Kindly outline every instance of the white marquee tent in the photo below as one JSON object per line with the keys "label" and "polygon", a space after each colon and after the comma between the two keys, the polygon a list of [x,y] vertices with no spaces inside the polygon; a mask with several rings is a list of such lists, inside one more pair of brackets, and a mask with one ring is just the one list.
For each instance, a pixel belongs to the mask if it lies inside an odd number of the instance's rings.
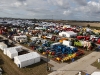
{"label": "white marquee tent", "polygon": [[25,35],[21,35],[19,36],[14,36],[14,38],[12,38],[16,41],[25,40],[27,41],[27,36]]}
{"label": "white marquee tent", "polygon": [[7,52],[7,56],[11,58],[12,59],[16,56],[18,56],[18,53],[15,48],[10,48],[12,49],[8,49]]}
{"label": "white marquee tent", "polygon": [[17,51],[18,52],[22,51],[22,46],[16,46],[14,47]]}
{"label": "white marquee tent", "polygon": [[4,54],[11,58],[12,59],[16,56],[18,56],[18,52],[22,51],[22,46],[14,46],[16,47],[5,48],[4,50]]}
{"label": "white marquee tent", "polygon": [[39,37],[31,37],[30,39],[33,41],[40,39]]}
{"label": "white marquee tent", "polygon": [[90,75],[100,75],[100,72],[94,72]]}
{"label": "white marquee tent", "polygon": [[60,42],[59,42],[55,42],[57,43],[52,43],[51,45],[51,49],[54,45],[61,44]]}
{"label": "white marquee tent", "polygon": [[0,49],[3,50],[5,49],[3,48],[7,48],[7,45],[2,42],[0,42]]}
{"label": "white marquee tent", "polygon": [[86,28],[86,32],[91,32],[91,29],[90,28]]}
{"label": "white marquee tent", "polygon": [[72,31],[67,31],[65,32],[61,32],[60,31],[59,36],[68,37],[76,37],[77,35],[78,34]]}
{"label": "white marquee tent", "polygon": [[33,52],[26,54],[14,57],[14,62],[17,66],[21,68],[26,66],[34,64],[38,62],[40,62],[40,55],[36,52]]}
{"label": "white marquee tent", "polygon": [[69,41],[63,40],[63,45],[70,46],[71,46],[71,42]]}

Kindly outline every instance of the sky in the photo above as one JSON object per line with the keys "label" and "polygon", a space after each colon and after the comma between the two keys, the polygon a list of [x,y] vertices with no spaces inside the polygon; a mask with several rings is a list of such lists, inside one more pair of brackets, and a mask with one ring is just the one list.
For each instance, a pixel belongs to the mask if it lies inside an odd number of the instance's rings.
{"label": "sky", "polygon": [[79,20],[94,21],[99,21],[100,19],[100,0],[3,0],[1,1],[0,2],[0,17],[5,17],[20,18],[35,19],[33,18],[40,19],[57,19],[61,20],[59,19],[64,20]]}

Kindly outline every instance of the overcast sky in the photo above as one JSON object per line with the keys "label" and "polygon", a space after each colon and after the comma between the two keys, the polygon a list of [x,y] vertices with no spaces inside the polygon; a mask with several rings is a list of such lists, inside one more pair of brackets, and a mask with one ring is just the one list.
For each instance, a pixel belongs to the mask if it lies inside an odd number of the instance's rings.
{"label": "overcast sky", "polygon": [[98,20],[96,21],[100,20],[100,0],[3,0],[1,1],[0,2],[0,17],[6,17],[21,18],[30,18],[45,19],[57,19],[72,20]]}

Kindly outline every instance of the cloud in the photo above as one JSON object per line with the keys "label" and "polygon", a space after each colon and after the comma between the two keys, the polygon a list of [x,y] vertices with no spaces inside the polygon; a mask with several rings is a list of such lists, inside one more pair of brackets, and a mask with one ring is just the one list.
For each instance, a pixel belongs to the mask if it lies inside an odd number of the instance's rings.
{"label": "cloud", "polygon": [[13,3],[12,2],[11,6],[20,7],[22,4],[23,3],[17,2]]}
{"label": "cloud", "polygon": [[70,15],[71,13],[71,11],[69,10],[65,11],[62,13],[65,15]]}
{"label": "cloud", "polygon": [[37,0],[39,1],[33,0],[8,0],[10,1],[6,0],[2,0],[0,3],[0,14],[3,14],[1,15],[0,16],[6,16],[4,15],[8,16],[6,15],[13,17],[29,18],[48,18],[48,19],[50,18],[51,20],[53,14],[54,19],[68,19],[72,20],[70,19],[86,20],[96,20],[100,19],[99,16],[100,18],[99,14],[100,16],[100,0]]}
{"label": "cloud", "polygon": [[89,1],[87,4],[87,6],[83,6],[79,8],[81,9],[78,9],[82,11],[83,10],[87,13],[89,13],[96,14],[100,12],[99,8],[100,10],[100,3],[93,1]]}
{"label": "cloud", "polygon": [[70,5],[68,1],[70,0],[48,0],[49,3],[54,5],[59,8],[63,9],[67,9],[70,8]]}
{"label": "cloud", "polygon": [[17,1],[24,2],[28,0],[26,0],[19,0]]}
{"label": "cloud", "polygon": [[82,6],[83,6],[87,5],[87,1],[85,0],[75,0],[73,1]]}
{"label": "cloud", "polygon": [[28,4],[24,2],[23,4],[26,6]]}
{"label": "cloud", "polygon": [[81,14],[78,14],[82,16],[79,18],[85,19],[85,18],[89,20],[98,20],[98,17],[100,20],[100,15],[99,17],[100,13],[100,9],[99,11],[100,7],[100,2],[96,1],[91,1],[93,0],[89,1],[88,1],[86,6],[84,6],[76,7],[74,10],[75,13],[79,13]]}
{"label": "cloud", "polygon": [[26,2],[22,2],[19,1],[12,3],[11,6],[14,7],[26,6],[28,4]]}

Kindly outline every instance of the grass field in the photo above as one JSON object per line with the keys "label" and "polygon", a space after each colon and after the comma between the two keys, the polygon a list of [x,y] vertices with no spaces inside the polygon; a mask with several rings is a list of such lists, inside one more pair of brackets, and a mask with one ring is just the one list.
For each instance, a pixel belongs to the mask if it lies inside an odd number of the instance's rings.
{"label": "grass field", "polygon": [[87,26],[88,24],[92,27],[100,27],[100,23],[89,23],[81,22],[83,23],[79,22],[68,22],[68,24],[73,25],[83,26]]}
{"label": "grass field", "polygon": [[[0,68],[1,66],[4,72],[3,75],[47,75],[49,72],[46,71],[47,63],[45,61],[41,60],[41,62],[28,66],[24,68],[19,68],[14,64],[13,60],[12,60],[8,57],[1,52],[3,51],[0,51]],[[51,65],[49,64],[49,66],[53,66]]]}
{"label": "grass field", "polygon": [[98,67],[96,68],[100,70],[100,63],[97,62],[99,61],[95,61],[92,65],[91,63],[92,66],[96,67]]}

